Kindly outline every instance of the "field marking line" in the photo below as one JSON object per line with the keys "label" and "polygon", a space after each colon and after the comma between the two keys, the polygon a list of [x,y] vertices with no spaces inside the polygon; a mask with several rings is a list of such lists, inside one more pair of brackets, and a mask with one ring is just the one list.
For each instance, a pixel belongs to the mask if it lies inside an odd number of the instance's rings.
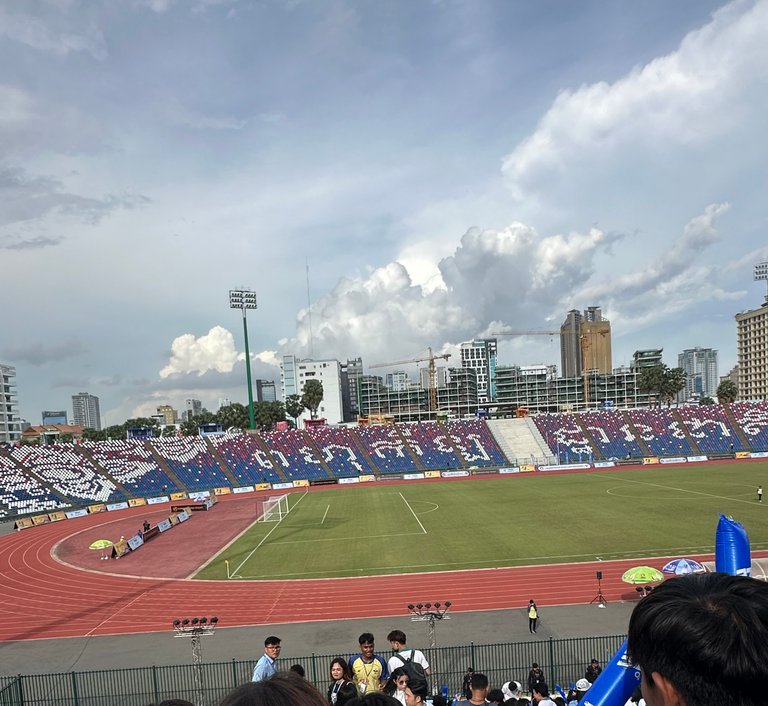
{"label": "field marking line", "polygon": [[232,574],[233,576],[237,575],[244,564],[247,563],[252,556],[264,543],[277,528],[281,525],[283,520],[290,514],[307,495],[309,491],[305,491],[293,505],[288,508],[286,515],[276,522],[274,526],[261,540],[257,545],[235,569]]}
{"label": "field marking line", "polygon": [[330,503],[328,506],[327,504],[326,510],[321,521],[321,525],[325,523],[324,522],[327,516],[328,512],[330,508]]}
{"label": "field marking line", "polygon": [[[309,539],[289,540],[272,542],[271,545],[294,544],[300,544],[317,542],[342,541],[339,537],[333,538],[321,538]],[[363,536],[356,536],[354,540],[369,539],[376,539],[407,536],[418,536],[422,534],[421,532],[409,532],[407,533],[399,533]]]}
{"label": "field marking line", "polygon": [[[693,490],[644,481],[633,480],[626,478],[620,478],[615,478],[628,483],[640,484],[639,485],[662,488],[663,489],[704,496],[721,500],[726,500],[745,503],[753,505],[758,505],[757,501],[751,500],[742,500],[736,497],[719,495]],[[596,478],[597,474],[589,474]]]}
{"label": "field marking line", "polygon": [[133,605],[137,601],[146,595],[150,591],[144,591],[137,596],[136,596],[129,602],[121,607],[116,611],[113,612],[109,617],[104,619],[86,633],[84,637],[89,637],[104,624],[113,619],[123,611]]}
{"label": "field marking line", "polygon": [[413,509],[410,504],[400,491],[400,493],[398,493],[418,523],[422,530],[423,534],[427,534],[427,531]]}

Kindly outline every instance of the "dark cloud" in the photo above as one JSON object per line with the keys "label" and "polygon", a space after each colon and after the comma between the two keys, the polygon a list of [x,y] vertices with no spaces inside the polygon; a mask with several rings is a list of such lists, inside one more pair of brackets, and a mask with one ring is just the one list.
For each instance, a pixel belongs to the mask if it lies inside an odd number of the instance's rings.
{"label": "dark cloud", "polygon": [[2,355],[7,359],[19,363],[25,363],[35,366],[39,366],[54,362],[76,357],[87,350],[81,340],[74,338],[68,338],[56,343],[49,344],[40,342],[11,346],[7,346],[2,349]]}
{"label": "dark cloud", "polygon": [[32,250],[55,246],[61,243],[63,239],[59,237],[53,238],[54,237],[38,236],[24,239],[19,237],[9,236],[0,239],[0,249],[21,251],[22,250]]}

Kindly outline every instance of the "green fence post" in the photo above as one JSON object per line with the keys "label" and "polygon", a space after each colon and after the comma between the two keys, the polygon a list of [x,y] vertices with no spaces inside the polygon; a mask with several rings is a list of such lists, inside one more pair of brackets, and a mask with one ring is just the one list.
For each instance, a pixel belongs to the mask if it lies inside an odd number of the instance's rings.
{"label": "green fence post", "polygon": [[155,665],[152,665],[152,677],[153,683],[154,699],[157,704],[161,701],[159,693],[159,686],[157,676],[157,669]]}
{"label": "green fence post", "polygon": [[314,652],[311,655],[311,664],[312,682],[317,685],[317,677],[316,656]]}
{"label": "green fence post", "polygon": [[232,688],[236,688],[238,685],[236,661],[233,657],[232,662],[232,678],[233,676]]}
{"label": "green fence post", "polygon": [[475,647],[474,642],[470,642],[470,662],[472,667],[474,668],[475,664]]}
{"label": "green fence post", "polygon": [[79,698],[78,693],[76,673],[72,671],[71,676],[73,698],[73,702],[74,706],[79,706]]}
{"label": "green fence post", "polygon": [[555,662],[555,649],[554,640],[550,635],[549,640],[549,658],[550,668],[549,672],[551,676],[552,680],[551,684],[552,686],[559,681],[557,678],[557,666]]}

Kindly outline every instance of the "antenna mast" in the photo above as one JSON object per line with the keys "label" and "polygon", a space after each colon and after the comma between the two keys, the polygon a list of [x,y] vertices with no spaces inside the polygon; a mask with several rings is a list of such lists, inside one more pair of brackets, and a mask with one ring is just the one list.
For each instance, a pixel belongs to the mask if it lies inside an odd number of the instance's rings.
{"label": "antenna mast", "polygon": [[311,311],[310,288],[308,259],[305,260],[306,266],[306,277],[307,299],[308,320],[309,330],[310,359],[314,357],[313,348],[312,316]]}

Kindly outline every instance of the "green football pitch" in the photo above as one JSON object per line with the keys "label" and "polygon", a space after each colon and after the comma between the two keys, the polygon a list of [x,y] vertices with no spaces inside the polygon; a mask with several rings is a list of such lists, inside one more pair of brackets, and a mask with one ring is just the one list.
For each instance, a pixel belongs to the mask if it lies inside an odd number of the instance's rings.
{"label": "green football pitch", "polygon": [[753,550],[768,549],[768,502],[757,503],[756,486],[768,486],[768,463],[737,462],[674,467],[650,466],[639,469],[547,475],[543,473],[443,482],[439,481],[349,485],[289,494],[289,511],[280,522],[256,522],[195,576],[200,579],[257,579],[289,579],[360,576],[387,574],[709,553],[714,552],[715,532],[720,513],[731,516],[746,527]]}

